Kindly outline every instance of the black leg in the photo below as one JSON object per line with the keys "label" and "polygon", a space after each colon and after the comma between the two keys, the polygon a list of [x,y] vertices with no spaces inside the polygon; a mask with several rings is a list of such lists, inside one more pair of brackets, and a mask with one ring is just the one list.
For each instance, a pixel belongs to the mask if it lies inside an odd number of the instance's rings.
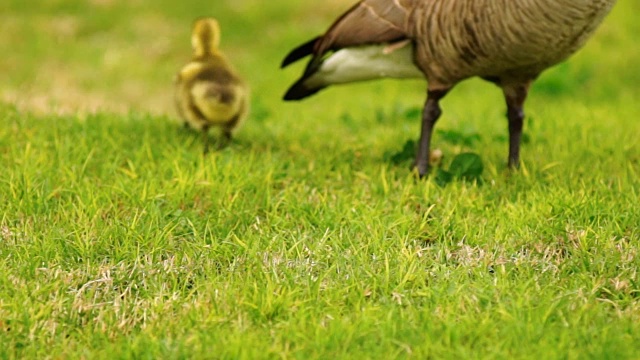
{"label": "black leg", "polygon": [[423,111],[422,120],[422,127],[420,141],[416,157],[415,164],[416,167],[420,176],[423,177],[429,173],[429,161],[430,145],[433,129],[435,124],[441,115],[442,112],[438,102],[446,95],[449,89],[445,90],[429,90]]}
{"label": "black leg", "polygon": [[202,130],[203,144],[203,154],[205,154],[206,155],[209,151],[209,127],[207,126],[203,126]]}
{"label": "black leg", "polygon": [[231,129],[226,128],[222,128],[222,137],[218,145],[217,150],[221,150],[225,148],[231,143],[232,137],[232,133]]}
{"label": "black leg", "polygon": [[514,169],[518,168],[520,164],[520,146],[523,126],[524,112],[523,107],[528,93],[529,83],[518,85],[503,88],[507,106],[507,114],[509,125],[509,151],[508,164],[509,168]]}
{"label": "black leg", "polygon": [[231,143],[233,134],[233,130],[235,129],[238,124],[240,120],[240,115],[236,115],[235,117],[231,119],[228,123],[223,126],[222,131],[222,138],[218,146],[218,150],[221,150],[227,147]]}

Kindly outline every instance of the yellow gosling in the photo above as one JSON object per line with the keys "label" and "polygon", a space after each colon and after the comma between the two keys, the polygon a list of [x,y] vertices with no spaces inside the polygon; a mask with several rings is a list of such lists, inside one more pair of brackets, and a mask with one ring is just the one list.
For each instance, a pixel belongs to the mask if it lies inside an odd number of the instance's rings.
{"label": "yellow gosling", "polygon": [[202,131],[204,144],[204,153],[209,151],[209,142],[208,131],[213,126],[221,128],[223,137],[219,145],[219,149],[225,146],[230,142],[233,133],[246,116],[248,109],[248,88],[219,50],[220,38],[220,28],[218,22],[212,18],[201,18],[194,23],[191,40],[193,49],[193,58],[179,72],[176,77],[175,88],[176,105],[179,114],[183,119],[185,126]]}

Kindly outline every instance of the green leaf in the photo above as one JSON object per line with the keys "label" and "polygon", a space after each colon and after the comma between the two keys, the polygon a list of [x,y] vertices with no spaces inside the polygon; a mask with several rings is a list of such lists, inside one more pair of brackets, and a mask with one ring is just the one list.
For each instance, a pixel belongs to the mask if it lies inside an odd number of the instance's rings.
{"label": "green leaf", "polygon": [[413,161],[416,153],[417,145],[415,140],[408,140],[400,151],[392,154],[387,155],[387,157],[393,164],[397,165],[402,164],[409,161]]}
{"label": "green leaf", "polygon": [[482,160],[479,155],[472,153],[463,153],[456,156],[453,160],[448,171],[457,178],[468,180],[479,180],[484,168]]}
{"label": "green leaf", "polygon": [[454,180],[454,175],[449,172],[441,168],[437,168],[435,175],[434,181],[440,186],[443,187],[445,186]]}

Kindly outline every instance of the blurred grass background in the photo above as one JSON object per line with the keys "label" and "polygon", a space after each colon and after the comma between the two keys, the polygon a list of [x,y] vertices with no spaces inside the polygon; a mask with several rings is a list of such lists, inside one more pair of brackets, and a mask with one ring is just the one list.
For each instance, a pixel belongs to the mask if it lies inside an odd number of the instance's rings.
{"label": "blurred grass background", "polygon": [[342,7],[336,1],[323,3],[319,10],[296,2],[275,1],[268,4],[258,1],[141,1],[97,0],[84,1],[62,0],[38,0],[27,2],[16,0],[7,0],[0,3],[0,50],[4,54],[0,60],[0,67],[4,70],[0,76],[0,97],[6,102],[15,103],[21,108],[42,112],[53,110],[59,112],[89,112],[99,110],[122,112],[134,111],[161,114],[173,112],[171,80],[177,69],[190,58],[190,33],[193,20],[201,15],[218,17],[223,27],[223,49],[249,80],[258,94],[273,90],[276,84],[284,86],[286,82],[278,68],[280,59],[288,48],[303,38],[294,36],[308,26],[318,29],[325,25],[330,15]]}
{"label": "blurred grass background", "polygon": [[[251,83],[258,100],[273,107],[282,92],[297,75],[297,71],[282,72],[278,68],[280,60],[289,49],[326,29],[335,16],[351,6],[352,1],[334,0],[317,3],[278,0],[267,3],[256,0],[220,1],[206,2],[191,0],[182,1],[56,0],[4,0],[0,6],[0,69],[0,99],[24,109],[42,112],[89,112],[100,110],[124,113],[131,111],[164,114],[173,112],[171,80],[178,67],[188,59],[190,52],[189,32],[192,21],[197,17],[208,15],[219,18],[223,29],[223,49]],[[630,0],[622,0],[589,46],[571,61],[548,72],[536,86],[533,96],[554,98],[561,96],[580,98],[582,102],[609,101],[620,96],[633,96],[640,78],[636,69],[640,51],[634,42],[635,34],[640,33],[640,25],[632,15],[638,13],[640,5]],[[383,88],[403,87],[402,98],[417,106],[421,105],[424,84],[418,82],[393,82]],[[333,102],[344,94],[366,97],[383,87],[375,84],[362,85],[357,89],[339,89],[331,98]],[[478,87],[469,85],[462,91],[464,98],[477,91]],[[392,93],[392,100],[400,96]],[[490,102],[497,109],[499,103]]]}

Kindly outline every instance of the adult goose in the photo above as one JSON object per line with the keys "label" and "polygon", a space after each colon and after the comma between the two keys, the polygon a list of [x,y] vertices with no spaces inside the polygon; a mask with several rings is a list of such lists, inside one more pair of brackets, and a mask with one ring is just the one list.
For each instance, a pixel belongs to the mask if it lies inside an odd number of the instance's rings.
{"label": "adult goose", "polygon": [[454,86],[465,79],[478,76],[502,88],[506,100],[510,139],[508,161],[510,169],[518,166],[524,114],[523,106],[531,84],[544,70],[566,59],[584,45],[617,1],[614,0],[362,0],[335,21],[325,34],[305,43],[291,51],[282,63],[282,68],[309,55],[310,60],[301,78],[291,86],[284,96],[284,100],[300,100],[330,85],[387,77],[403,78],[424,77],[428,82],[427,96],[423,111],[421,136],[415,162],[420,177],[428,173],[429,151],[433,128],[441,113],[439,102]]}

